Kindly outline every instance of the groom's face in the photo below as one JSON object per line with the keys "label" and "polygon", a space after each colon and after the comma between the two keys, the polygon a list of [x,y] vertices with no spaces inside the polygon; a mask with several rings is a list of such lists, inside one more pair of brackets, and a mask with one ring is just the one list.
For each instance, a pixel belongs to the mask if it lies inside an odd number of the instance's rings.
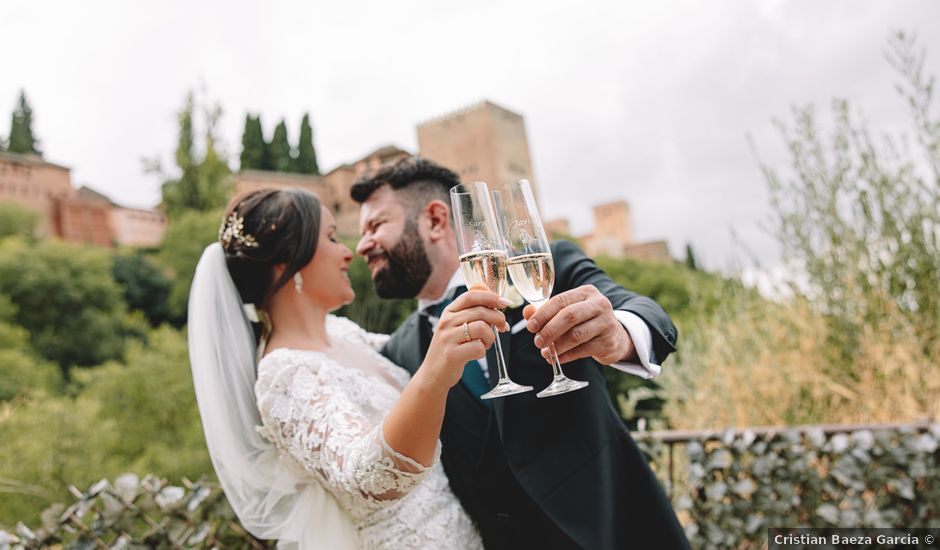
{"label": "groom's face", "polygon": [[362,236],[355,251],[366,260],[378,295],[383,298],[414,298],[422,289],[431,273],[431,267],[426,251],[424,240],[420,233],[417,216],[412,214],[411,209],[402,204],[391,187],[384,186],[375,190],[361,206],[360,215],[360,232]]}

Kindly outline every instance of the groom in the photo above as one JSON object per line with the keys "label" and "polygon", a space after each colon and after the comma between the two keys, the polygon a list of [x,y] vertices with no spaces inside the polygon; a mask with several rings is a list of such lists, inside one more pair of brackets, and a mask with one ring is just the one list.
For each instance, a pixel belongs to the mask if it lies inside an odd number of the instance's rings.
{"label": "groom", "polygon": [[[572,243],[561,241],[552,244],[556,275],[553,298],[526,321],[520,308],[505,311],[512,330],[500,336],[511,379],[540,390],[550,383],[553,373],[542,350],[554,343],[569,377],[590,382],[586,389],[538,400],[535,391],[488,401],[478,399],[497,379],[493,346],[484,361],[468,363],[461,381],[449,392],[442,434],[442,462],[454,493],[477,524],[487,548],[688,548],[688,542],[660,485],[614,409],[606,389],[603,369],[615,368],[650,378],[659,372],[659,365],[674,348],[678,332],[663,309],[656,302],[619,287]],[[418,298],[418,309],[395,331],[382,353],[412,373],[420,366],[442,309],[465,288],[459,265],[448,190],[461,182],[453,172],[422,158],[410,157],[360,178],[351,189],[352,198],[361,204],[359,254],[367,260],[378,295],[384,298]]]}

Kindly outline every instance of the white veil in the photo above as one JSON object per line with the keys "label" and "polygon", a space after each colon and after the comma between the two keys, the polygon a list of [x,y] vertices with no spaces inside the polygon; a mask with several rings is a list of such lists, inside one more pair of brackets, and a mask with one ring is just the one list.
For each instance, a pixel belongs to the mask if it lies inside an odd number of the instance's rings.
{"label": "white veil", "polygon": [[226,496],[244,527],[259,539],[279,540],[279,547],[307,549],[353,549],[358,547],[357,537],[349,519],[332,497],[315,478],[292,469],[280,461],[274,445],[259,436],[255,430],[261,423],[257,409],[254,391],[256,372],[254,337],[237,290],[228,272],[223,250],[218,242],[206,247],[197,266],[190,294],[188,314],[188,340],[195,391],[206,440],[213,466]]}

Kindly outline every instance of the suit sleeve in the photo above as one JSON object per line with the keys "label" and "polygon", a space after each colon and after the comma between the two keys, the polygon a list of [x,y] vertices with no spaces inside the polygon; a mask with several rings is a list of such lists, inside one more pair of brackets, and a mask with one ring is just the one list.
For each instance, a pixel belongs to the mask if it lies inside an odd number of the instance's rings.
{"label": "suit sleeve", "polygon": [[574,244],[568,241],[557,241],[552,244],[552,249],[556,273],[555,294],[586,285],[593,285],[610,300],[614,310],[628,311],[638,316],[649,327],[652,337],[652,348],[650,354],[650,362],[660,364],[675,350],[678,334],[677,329],[663,308],[653,300],[626,289],[616,283]]}

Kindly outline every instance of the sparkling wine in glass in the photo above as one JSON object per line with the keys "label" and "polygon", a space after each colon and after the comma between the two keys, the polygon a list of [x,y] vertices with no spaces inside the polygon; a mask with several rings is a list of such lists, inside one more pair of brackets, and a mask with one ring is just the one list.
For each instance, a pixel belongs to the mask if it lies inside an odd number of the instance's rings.
{"label": "sparkling wine in glass", "polygon": [[[507,255],[493,208],[490,190],[485,182],[471,182],[453,187],[450,192],[460,264],[468,289],[483,287],[501,296],[506,286],[506,263]],[[484,399],[506,396],[533,390],[531,386],[518,385],[509,379],[497,329],[492,327],[495,335],[496,357],[499,380],[494,388],[480,397]]]}
{"label": "sparkling wine in glass", "polygon": [[[554,280],[554,266],[551,251],[529,182],[524,179],[498,187],[494,190],[495,205],[501,221],[501,228],[508,252],[507,269],[514,286],[523,297],[537,308],[546,303],[551,296]],[[586,387],[588,382],[569,379],[564,375],[554,344],[550,345],[553,380],[548,387],[537,394],[539,398],[557,395]]]}

